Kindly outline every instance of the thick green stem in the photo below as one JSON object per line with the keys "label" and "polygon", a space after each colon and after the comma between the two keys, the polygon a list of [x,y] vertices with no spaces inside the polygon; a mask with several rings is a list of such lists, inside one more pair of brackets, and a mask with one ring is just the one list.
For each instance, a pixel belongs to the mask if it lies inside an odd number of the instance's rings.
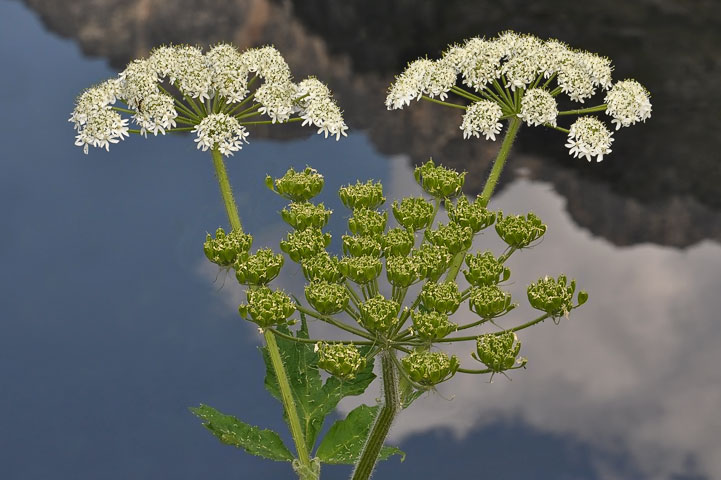
{"label": "thick green stem", "polygon": [[224,162],[221,154],[217,148],[212,149],[212,157],[221,193],[227,213],[229,221],[233,230],[242,231],[242,226],[235,201],[232,192]]}
{"label": "thick green stem", "polygon": [[353,480],[368,480],[373,472],[378,456],[394,420],[401,407],[401,400],[399,395],[397,374],[393,359],[394,351],[386,351],[381,355],[382,365],[382,374],[384,394],[384,404],[380,409],[358,462],[351,478]]}

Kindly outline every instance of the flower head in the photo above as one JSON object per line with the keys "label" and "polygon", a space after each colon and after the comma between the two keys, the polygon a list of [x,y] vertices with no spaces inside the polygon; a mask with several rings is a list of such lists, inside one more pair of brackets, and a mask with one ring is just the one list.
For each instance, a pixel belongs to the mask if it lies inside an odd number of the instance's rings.
{"label": "flower head", "polygon": [[247,142],[248,133],[245,127],[239,124],[236,118],[223,113],[217,113],[205,117],[193,130],[196,134],[196,138],[197,148],[204,151],[217,148],[224,155],[232,155],[232,153],[241,149],[243,142]]}
{"label": "flower head", "polygon": [[487,140],[495,140],[495,136],[500,133],[502,126],[500,120],[503,114],[502,108],[495,102],[487,100],[480,100],[469,105],[463,117],[462,123],[460,127],[463,131],[463,138],[469,138],[473,136],[480,138],[481,133]]}
{"label": "flower head", "polygon": [[526,91],[521,101],[521,110],[518,115],[528,126],[535,126],[548,124],[556,126],[556,118],[558,114],[557,104],[554,98],[550,93],[542,89],[534,88]]}
{"label": "flower head", "polygon": [[594,117],[588,116],[581,117],[571,126],[566,147],[569,148],[569,154],[575,157],[584,157],[590,162],[594,156],[597,162],[602,161],[604,155],[611,153],[611,145],[613,142],[613,135],[600,120]]}
{"label": "flower head", "polygon": [[625,80],[615,84],[608,92],[605,99],[607,106],[606,113],[613,118],[612,123],[616,124],[616,130],[632,125],[640,121],[645,122],[651,115],[651,105],[649,92],[639,83],[634,80]]}

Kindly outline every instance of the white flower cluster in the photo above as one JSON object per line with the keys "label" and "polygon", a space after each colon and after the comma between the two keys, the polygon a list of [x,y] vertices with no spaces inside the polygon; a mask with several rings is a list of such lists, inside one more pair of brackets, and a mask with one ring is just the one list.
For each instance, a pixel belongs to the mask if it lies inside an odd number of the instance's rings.
{"label": "white flower cluster", "polygon": [[197,142],[197,148],[206,151],[217,147],[221,154],[228,156],[241,149],[244,141],[248,144],[247,139],[248,133],[244,126],[240,125],[237,119],[226,114],[220,113],[215,114],[211,114],[203,119],[193,130],[198,135],[194,142]]}
{"label": "white flower cluster", "polygon": [[464,115],[461,127],[464,138],[468,138],[472,136],[479,138],[482,133],[487,140],[495,140],[495,136],[500,132],[502,125],[500,121],[502,114],[502,108],[496,103],[491,101],[483,100],[474,103],[469,106]]}
{"label": "white flower cluster", "polygon": [[611,145],[614,140],[611,133],[601,121],[594,117],[586,116],[582,116],[571,126],[566,146],[571,150],[568,152],[576,158],[581,157],[585,158],[590,162],[592,157],[596,157],[597,162],[602,161],[604,155],[611,153]]}
{"label": "white flower cluster", "polygon": [[613,118],[612,123],[616,124],[616,130],[632,125],[639,121],[644,121],[650,117],[652,108],[648,91],[640,84],[633,80],[624,80],[615,84],[607,94],[605,100],[607,107],[606,112]]}
{"label": "white flower cluster", "polygon": [[525,91],[521,101],[521,110],[518,115],[528,126],[535,126],[547,124],[556,126],[556,120],[558,113],[557,105],[555,99],[548,91],[537,88],[533,88]]}
{"label": "white flower cluster", "polygon": [[[87,154],[88,146],[106,147],[128,136],[128,120],[121,117],[121,113],[129,113],[140,129],[133,133],[156,135],[174,129],[180,123],[184,130],[197,131],[199,148],[216,148],[206,143],[212,138],[223,138],[215,145],[227,155],[238,150],[247,136],[247,131],[240,125],[246,118],[258,115],[267,115],[274,124],[288,121],[292,115],[298,114],[304,125],[312,124],[318,128],[318,133],[339,137],[347,135],[342,113],[325,85],[315,79],[308,79],[298,84],[293,83],[290,69],[280,53],[272,46],[249,49],[241,53],[230,44],[218,44],[204,54],[200,48],[187,45],[162,46],[153,50],[147,59],[134,60],[114,79],[85,91],[77,100],[75,108],[70,118],[78,132],[76,142]],[[237,114],[233,106],[250,100],[256,102]],[[251,95],[251,84],[258,78],[263,81]],[[206,118],[220,113],[224,114],[222,122],[217,116],[213,121],[205,122]],[[121,100],[128,108],[113,107],[116,100]],[[220,134],[224,127],[230,133],[227,137]],[[225,114],[238,115],[230,121]]]}

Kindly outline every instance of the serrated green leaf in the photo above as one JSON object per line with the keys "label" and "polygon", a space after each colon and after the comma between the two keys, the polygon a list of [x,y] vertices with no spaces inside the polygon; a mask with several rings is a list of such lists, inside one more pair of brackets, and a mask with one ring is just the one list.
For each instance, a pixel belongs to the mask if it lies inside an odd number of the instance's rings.
{"label": "serrated green leaf", "polygon": [[[345,419],[337,421],[332,425],[319,446],[316,455],[322,462],[332,464],[355,464],[360,456],[367,437],[378,411],[378,406],[372,407],[365,405],[361,405],[349,413]],[[379,455],[379,460],[385,460],[395,454],[401,455],[401,461],[405,460],[405,453],[395,447],[384,446]]]}
{"label": "serrated green leaf", "polygon": [[209,430],[223,443],[241,448],[250,454],[277,461],[292,461],[294,457],[276,432],[247,424],[234,417],[223,414],[211,407],[202,404],[196,408],[189,409],[202,420],[205,427]]}

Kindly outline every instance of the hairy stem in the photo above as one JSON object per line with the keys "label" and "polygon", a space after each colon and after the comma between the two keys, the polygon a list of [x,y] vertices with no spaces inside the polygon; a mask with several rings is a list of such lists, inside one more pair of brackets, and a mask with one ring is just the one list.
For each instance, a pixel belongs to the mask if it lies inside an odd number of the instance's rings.
{"label": "hairy stem", "polygon": [[233,230],[242,231],[242,226],[235,201],[232,192],[224,162],[221,154],[217,148],[212,149],[212,156],[217,178],[229,221]]}

